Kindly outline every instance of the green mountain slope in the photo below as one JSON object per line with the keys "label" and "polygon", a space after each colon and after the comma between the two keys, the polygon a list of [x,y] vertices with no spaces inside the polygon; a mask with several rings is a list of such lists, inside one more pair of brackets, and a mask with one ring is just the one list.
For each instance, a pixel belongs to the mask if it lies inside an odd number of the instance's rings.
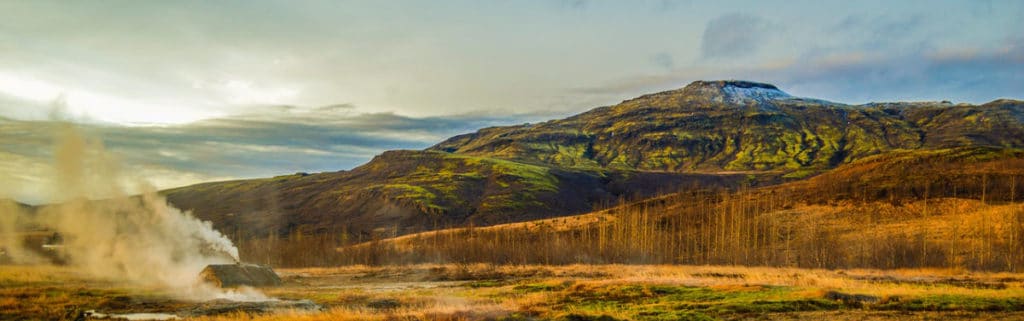
{"label": "green mountain slope", "polygon": [[471,134],[456,136],[429,149],[455,153],[544,163],[569,167],[604,167],[683,172],[777,170],[810,172],[826,169],[867,156],[898,149],[939,148],[962,146],[1022,146],[1024,139],[1024,102],[1003,100],[981,105],[952,105],[948,103],[890,103],[853,106],[818,100],[792,97],[771,85],[740,81],[699,81],[680,89],[653,94],[626,101],[614,106],[598,108],[572,117],[538,124],[487,128]]}

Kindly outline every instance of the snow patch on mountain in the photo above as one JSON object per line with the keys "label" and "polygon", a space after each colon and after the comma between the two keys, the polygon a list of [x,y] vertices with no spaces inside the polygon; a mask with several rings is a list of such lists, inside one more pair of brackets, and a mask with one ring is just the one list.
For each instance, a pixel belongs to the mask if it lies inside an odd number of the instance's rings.
{"label": "snow patch on mountain", "polygon": [[794,97],[778,89],[773,86],[769,87],[755,86],[739,86],[727,84],[722,87],[723,100],[732,103],[745,103],[752,100],[759,102],[766,103],[772,100],[793,98]]}

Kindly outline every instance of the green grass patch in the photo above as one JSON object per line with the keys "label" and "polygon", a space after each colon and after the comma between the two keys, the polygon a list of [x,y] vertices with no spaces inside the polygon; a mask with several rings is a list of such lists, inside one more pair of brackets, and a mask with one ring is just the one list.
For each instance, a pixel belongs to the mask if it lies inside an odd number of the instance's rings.
{"label": "green grass patch", "polygon": [[796,294],[794,288],[777,286],[748,286],[724,289],[701,287],[655,285],[622,285],[591,288],[568,288],[560,302],[569,306],[571,311],[578,311],[595,315],[603,311],[621,311],[639,320],[711,320],[711,316],[777,312],[792,312],[834,310],[846,307],[843,303],[822,298],[809,298]]}
{"label": "green grass patch", "polygon": [[964,311],[985,312],[1008,311],[1024,311],[1024,298],[1015,297],[1005,298],[994,298],[959,295],[934,295],[929,296],[899,300],[891,300],[887,303],[872,306],[873,309],[886,310],[911,311]]}
{"label": "green grass patch", "polygon": [[561,284],[539,283],[534,283],[532,284],[527,284],[519,285],[513,288],[514,290],[527,293],[534,292],[547,292],[560,291],[565,289],[565,285]]}
{"label": "green grass patch", "polygon": [[508,284],[508,282],[499,280],[482,280],[480,281],[476,281],[468,283],[467,286],[471,288],[481,288],[498,287],[503,286]]}

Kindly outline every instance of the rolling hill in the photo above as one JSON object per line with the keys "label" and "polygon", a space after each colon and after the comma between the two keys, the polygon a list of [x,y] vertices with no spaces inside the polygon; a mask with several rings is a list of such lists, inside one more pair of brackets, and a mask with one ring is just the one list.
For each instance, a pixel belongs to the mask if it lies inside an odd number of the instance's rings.
{"label": "rolling hill", "polygon": [[390,239],[341,247],[334,255],[335,262],[361,264],[447,262],[513,264],[635,263],[658,264],[710,264],[796,266],[815,268],[963,268],[983,270],[1024,270],[1024,204],[1024,190],[1018,186],[1024,181],[1024,151],[983,148],[958,148],[921,151],[902,151],[867,157],[810,179],[751,189],[717,193],[689,191],[672,193],[587,214],[475,228],[456,228],[412,234]]}
{"label": "rolling hill", "polygon": [[[625,199],[637,199],[682,190],[740,189],[798,180],[854,164],[877,155],[910,153],[940,157],[969,147],[983,155],[1024,148],[1024,101],[1000,100],[980,105],[926,102],[849,105],[789,95],[772,85],[743,81],[698,81],[676,90],[647,95],[566,118],[535,124],[486,128],[473,133],[456,136],[424,150],[389,151],[350,171],[290,175],[264,179],[207,183],[164,191],[171,203],[213,223],[217,228],[238,239],[276,235],[341,233],[363,239],[392,236],[470,224],[481,226],[585,213]],[[858,184],[873,185],[874,177]]]}

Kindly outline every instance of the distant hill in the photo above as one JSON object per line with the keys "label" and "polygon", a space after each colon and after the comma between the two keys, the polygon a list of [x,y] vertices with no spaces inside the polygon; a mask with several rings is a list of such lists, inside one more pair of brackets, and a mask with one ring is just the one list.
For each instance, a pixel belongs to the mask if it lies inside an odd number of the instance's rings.
{"label": "distant hill", "polygon": [[918,153],[942,155],[964,148],[982,148],[985,154],[1024,148],[1024,101],[1000,100],[981,105],[953,104],[946,102],[885,103],[849,105],[789,95],[773,85],[743,81],[698,81],[676,90],[647,95],[566,118],[535,124],[486,128],[473,133],[455,136],[423,151],[389,151],[350,171],[290,175],[264,179],[207,183],[164,191],[170,202],[214,223],[215,227],[236,238],[332,233],[349,235],[361,239],[399,235],[452,226],[500,224],[583,213],[616,203],[620,199],[635,199],[682,190],[710,190],[762,186],[802,179],[871,157],[891,153]]}

